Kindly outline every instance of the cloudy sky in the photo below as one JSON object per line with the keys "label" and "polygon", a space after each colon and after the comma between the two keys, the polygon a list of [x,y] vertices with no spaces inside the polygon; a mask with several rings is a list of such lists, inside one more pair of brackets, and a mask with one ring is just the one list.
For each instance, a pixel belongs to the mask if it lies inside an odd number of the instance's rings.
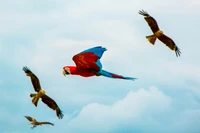
{"label": "cloudy sky", "polygon": [[[11,0],[1,1],[0,8],[0,17],[1,21],[0,26],[0,98],[0,133],[25,133],[29,132],[46,133],[134,133],[199,133],[200,129],[200,64],[199,59],[200,55],[199,51],[200,47],[199,43],[200,31],[199,25],[200,21],[200,0],[167,0],[163,1],[157,0],[70,0],[36,0],[32,1],[22,0],[15,1]],[[74,65],[72,57],[83,50],[99,45],[108,48],[101,59],[104,69],[115,73],[138,78],[136,81],[129,81],[117,79],[111,79],[104,77],[97,77],[85,78],[77,76],[70,76],[64,77],[61,72],[64,65]],[[57,102],[64,114],[64,118],[61,120],[57,119],[55,112],[40,101],[37,108],[32,104],[29,94],[34,92],[32,85],[29,79],[22,70],[23,65],[29,67],[39,78],[43,89],[45,89],[47,94]],[[141,8],[145,10],[156,19],[161,29],[176,42],[182,53],[181,57],[177,58],[174,52],[157,40],[155,46],[151,45],[146,39],[145,36],[153,34],[142,16],[137,13]],[[55,127],[47,126],[41,126],[32,130],[30,124],[24,117],[26,114],[35,118],[39,121],[49,121],[55,124]]]}

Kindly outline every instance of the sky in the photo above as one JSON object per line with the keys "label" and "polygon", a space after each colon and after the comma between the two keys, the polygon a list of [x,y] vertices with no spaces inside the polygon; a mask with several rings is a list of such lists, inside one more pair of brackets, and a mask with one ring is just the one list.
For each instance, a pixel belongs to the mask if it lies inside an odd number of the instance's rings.
{"label": "sky", "polygon": [[[167,0],[163,1],[155,0],[74,0],[38,0],[30,1],[22,0],[14,1],[9,0],[0,2],[0,17],[1,21],[0,26],[0,95],[0,133],[25,133],[29,132],[46,133],[134,133],[199,133],[200,129],[200,83],[199,40],[200,30],[199,26],[200,20],[200,0]],[[100,76],[87,78],[71,75],[64,77],[62,74],[62,68],[66,65],[74,65],[72,58],[74,55],[84,50],[96,46],[102,46],[108,49],[101,58],[104,70],[127,76],[139,78],[134,81],[130,81],[118,79],[112,79]],[[22,70],[23,65],[29,67],[33,73],[35,73],[40,80],[41,85],[48,95],[56,101],[64,114],[64,119],[58,119],[54,111],[48,108],[45,104],[39,101],[37,108],[31,102],[30,93],[34,93],[33,87],[29,79]],[[167,35],[172,38],[180,49],[182,53],[180,57],[176,57],[175,53],[158,40],[156,41],[155,45],[151,45],[144,36],[153,34],[145,21],[143,16],[139,15],[138,11],[144,9],[157,20],[160,28]],[[54,126],[39,126],[32,130],[30,123],[23,117],[27,115],[35,118],[39,121],[49,121],[55,124]]]}

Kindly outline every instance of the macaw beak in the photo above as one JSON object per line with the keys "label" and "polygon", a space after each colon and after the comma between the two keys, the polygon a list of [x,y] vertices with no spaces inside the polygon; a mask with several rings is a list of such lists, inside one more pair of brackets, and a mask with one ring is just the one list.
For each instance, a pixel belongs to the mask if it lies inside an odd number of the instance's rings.
{"label": "macaw beak", "polygon": [[62,72],[65,77],[66,75],[66,73],[64,69],[62,69]]}
{"label": "macaw beak", "polygon": [[69,74],[69,72],[68,72],[64,69],[62,69],[62,72],[65,77],[68,73]]}

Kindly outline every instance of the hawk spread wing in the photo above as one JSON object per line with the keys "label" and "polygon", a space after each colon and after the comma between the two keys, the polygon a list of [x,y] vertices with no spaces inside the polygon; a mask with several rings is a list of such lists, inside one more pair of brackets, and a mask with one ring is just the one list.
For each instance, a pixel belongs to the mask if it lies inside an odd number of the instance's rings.
{"label": "hawk spread wing", "polygon": [[179,48],[178,48],[173,40],[164,34],[163,34],[157,38],[172,50],[174,50],[176,54],[176,56],[180,56],[181,53]]}
{"label": "hawk spread wing", "polygon": [[55,101],[53,99],[46,95],[45,95],[41,97],[42,101],[50,108],[56,111],[56,115],[57,115],[59,119],[62,119],[64,115],[63,114],[62,112]]}
{"label": "hawk spread wing", "polygon": [[142,16],[146,16],[144,18],[148,24],[154,34],[155,33],[159,30],[159,27],[155,19],[146,12],[147,11],[141,10],[143,11],[139,11],[139,14],[144,15]]}
{"label": "hawk spread wing", "polygon": [[32,117],[28,116],[23,116],[26,118],[31,122],[31,121],[36,120]]}
{"label": "hawk spread wing", "polygon": [[23,71],[28,75],[26,76],[30,76],[31,80],[33,86],[35,91],[38,92],[39,92],[41,88],[39,78],[38,80],[37,76],[33,73],[32,72],[28,67],[23,67]]}
{"label": "hawk spread wing", "polygon": [[54,124],[50,122],[38,122],[41,124],[48,124],[54,126]]}

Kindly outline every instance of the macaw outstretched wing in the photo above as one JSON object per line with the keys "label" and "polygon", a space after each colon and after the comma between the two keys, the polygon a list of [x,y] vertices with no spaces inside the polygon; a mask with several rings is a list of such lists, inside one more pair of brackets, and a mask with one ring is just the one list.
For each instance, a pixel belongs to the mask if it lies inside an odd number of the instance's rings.
{"label": "macaw outstretched wing", "polygon": [[103,70],[102,69],[99,73],[98,71],[98,74],[106,77],[113,78],[123,79],[130,80],[134,80],[138,78],[129,77],[116,74]]}
{"label": "macaw outstretched wing", "polygon": [[78,54],[77,54],[72,58],[76,65],[77,69],[90,69],[94,70],[98,72],[102,67],[102,63],[101,65],[100,59],[102,56],[104,52],[105,50],[106,52],[106,48],[103,48],[102,46],[98,46],[96,47],[92,47],[94,48],[87,49],[83,51]]}

